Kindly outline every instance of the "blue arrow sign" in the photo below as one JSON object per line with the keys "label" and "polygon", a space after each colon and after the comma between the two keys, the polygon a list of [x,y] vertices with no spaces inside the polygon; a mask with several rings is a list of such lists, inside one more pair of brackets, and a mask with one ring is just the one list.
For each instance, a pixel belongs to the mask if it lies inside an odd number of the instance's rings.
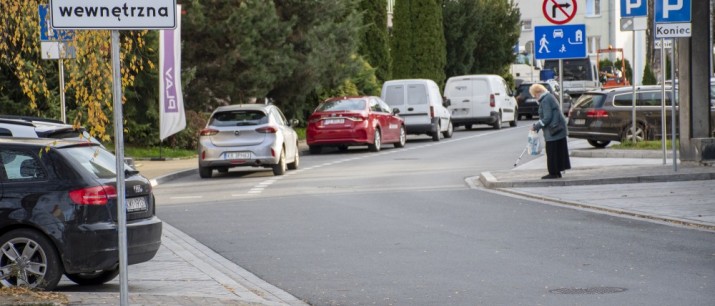
{"label": "blue arrow sign", "polygon": [[51,20],[49,13],[49,9],[48,5],[39,5],[38,10],[39,14],[40,32],[40,41],[72,41],[74,38],[74,30],[58,30],[54,29],[50,26]]}
{"label": "blue arrow sign", "polygon": [[647,17],[647,0],[620,0],[620,10],[621,18],[636,17]]}
{"label": "blue arrow sign", "polygon": [[535,58],[538,60],[555,59],[567,59],[584,58],[587,56],[586,37],[586,29],[585,24],[578,24],[574,25],[540,26],[534,27]]}
{"label": "blue arrow sign", "polygon": [[655,14],[655,23],[687,23],[691,22],[691,0],[655,0],[655,6],[654,10]]}

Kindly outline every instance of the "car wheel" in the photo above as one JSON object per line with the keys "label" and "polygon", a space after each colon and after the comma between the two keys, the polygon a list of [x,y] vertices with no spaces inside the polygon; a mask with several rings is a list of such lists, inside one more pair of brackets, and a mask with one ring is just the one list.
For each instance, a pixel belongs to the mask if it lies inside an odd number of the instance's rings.
{"label": "car wheel", "polygon": [[318,146],[309,146],[309,152],[312,154],[320,154],[322,150],[322,147]]}
{"label": "car wheel", "polygon": [[229,172],[229,169],[227,168],[219,168],[217,169],[219,173],[224,174]]}
{"label": "car wheel", "polygon": [[632,124],[629,123],[624,129],[622,133],[622,142],[629,141],[634,141],[641,142],[645,140],[647,140],[647,133],[646,133],[644,125],[640,123],[637,124],[635,133],[635,137],[634,137],[632,128]]}
{"label": "car wheel", "polygon": [[17,229],[0,236],[0,274],[2,274],[0,281],[1,287],[7,287],[22,286],[47,290],[53,290],[58,283],[63,273],[60,259],[52,243],[43,235],[33,230],[27,229]]}
{"label": "car wheel", "polygon": [[467,130],[472,130],[473,126],[472,124],[466,124],[465,127]]}
{"label": "car wheel", "polygon": [[516,127],[517,125],[518,117],[520,116],[514,116],[513,122],[512,120],[510,123],[510,127]]}
{"label": "car wheel", "polygon": [[591,139],[587,140],[589,144],[593,146],[594,147],[599,148],[603,148],[607,146],[610,142],[611,141],[606,141],[590,140]]}
{"label": "car wheel", "polygon": [[199,173],[201,178],[211,178],[212,176],[212,168],[208,167],[201,167],[200,165],[199,169]]}
{"label": "car wheel", "polygon": [[291,170],[295,170],[299,168],[300,162],[300,158],[298,146],[296,143],[295,157],[293,162],[288,164],[287,167]]}
{"label": "car wheel", "polygon": [[445,139],[446,138],[451,138],[453,135],[453,126],[450,119],[448,126],[447,131],[445,131],[443,135]]}
{"label": "car wheel", "polygon": [[433,142],[434,141],[440,141],[442,137],[442,133],[439,131],[441,131],[441,127],[438,122],[438,125],[436,131],[431,134]]}
{"label": "car wheel", "polygon": [[373,143],[368,145],[369,150],[373,152],[379,152],[381,148],[381,136],[380,131],[379,129],[375,129],[374,135],[374,139]]}
{"label": "car wheel", "polygon": [[406,142],[406,132],[404,126],[401,126],[400,129],[400,133],[398,142],[397,142],[393,145],[397,148],[401,148],[405,146]]}
{"label": "car wheel", "polygon": [[349,147],[346,145],[341,145],[337,147],[340,152],[344,152],[348,151]]}
{"label": "car wheel", "polygon": [[500,112],[497,117],[496,121],[493,125],[493,128],[496,129],[501,129],[502,127],[502,116],[501,112]]}
{"label": "car wheel", "polygon": [[88,273],[65,274],[67,278],[79,285],[100,285],[110,281],[114,279],[119,273],[119,267],[111,270],[105,270]]}
{"label": "car wheel", "polygon": [[530,120],[534,117],[531,115],[526,115],[526,118]]}
{"label": "car wheel", "polygon": [[277,176],[279,176],[285,174],[287,166],[285,160],[285,149],[282,149],[279,159],[278,163],[272,166],[273,174]]}

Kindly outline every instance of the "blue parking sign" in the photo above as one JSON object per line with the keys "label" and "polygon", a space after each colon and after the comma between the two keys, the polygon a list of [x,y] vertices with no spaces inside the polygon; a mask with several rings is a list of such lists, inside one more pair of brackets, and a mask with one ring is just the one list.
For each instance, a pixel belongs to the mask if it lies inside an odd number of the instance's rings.
{"label": "blue parking sign", "polygon": [[48,5],[39,5],[38,8],[40,28],[40,41],[70,41],[74,39],[74,30],[63,30],[53,29],[50,24],[49,8]]}
{"label": "blue parking sign", "polygon": [[691,0],[655,0],[654,17],[656,23],[687,23],[691,22]]}
{"label": "blue parking sign", "polygon": [[586,29],[585,24],[578,24],[574,25],[538,26],[534,27],[535,58],[538,60],[555,59],[569,59],[584,58],[587,56],[586,37]]}
{"label": "blue parking sign", "polygon": [[620,0],[620,10],[621,18],[636,17],[647,17],[647,0]]}

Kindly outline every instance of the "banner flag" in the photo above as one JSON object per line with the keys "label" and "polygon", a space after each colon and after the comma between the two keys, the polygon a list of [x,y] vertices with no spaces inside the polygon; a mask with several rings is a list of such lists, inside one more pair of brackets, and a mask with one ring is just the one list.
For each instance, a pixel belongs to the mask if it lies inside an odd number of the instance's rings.
{"label": "banner flag", "polygon": [[160,30],[160,57],[159,61],[160,81],[160,140],[162,141],[168,137],[182,130],[186,127],[186,121],[181,86],[181,5],[177,5],[176,14],[176,28],[171,30]]}

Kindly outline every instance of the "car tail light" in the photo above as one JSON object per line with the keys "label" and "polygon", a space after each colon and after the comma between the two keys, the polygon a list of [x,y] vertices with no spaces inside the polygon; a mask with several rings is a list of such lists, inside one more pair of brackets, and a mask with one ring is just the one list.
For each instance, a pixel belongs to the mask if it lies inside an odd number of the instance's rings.
{"label": "car tail light", "polygon": [[104,186],[97,186],[74,190],[69,192],[69,196],[74,203],[81,205],[106,205],[109,199],[117,198],[117,192],[115,187],[106,185]]}
{"label": "car tail light", "polygon": [[200,132],[200,136],[211,136],[215,135],[219,133],[219,131],[215,129],[211,129],[207,128],[206,129],[202,129]]}
{"label": "car tail light", "polygon": [[495,96],[496,95],[492,94],[490,96],[490,107],[495,107],[496,103],[495,100]]}
{"label": "car tail light", "polygon": [[587,117],[590,118],[606,118],[608,117],[608,113],[606,110],[600,109],[587,109],[586,114]]}
{"label": "car tail light", "polygon": [[315,116],[311,116],[308,121],[310,123],[317,123],[322,119],[321,116],[313,115]]}
{"label": "car tail light", "polygon": [[430,106],[430,117],[433,118],[435,117],[434,111],[434,107],[432,106]]}
{"label": "car tail light", "polygon": [[267,126],[265,127],[257,128],[255,131],[259,133],[272,134],[274,134],[278,132],[278,129],[275,127],[271,126]]}
{"label": "car tail light", "polygon": [[359,114],[353,114],[351,115],[347,115],[346,118],[353,121],[360,122],[366,120],[367,118]]}

